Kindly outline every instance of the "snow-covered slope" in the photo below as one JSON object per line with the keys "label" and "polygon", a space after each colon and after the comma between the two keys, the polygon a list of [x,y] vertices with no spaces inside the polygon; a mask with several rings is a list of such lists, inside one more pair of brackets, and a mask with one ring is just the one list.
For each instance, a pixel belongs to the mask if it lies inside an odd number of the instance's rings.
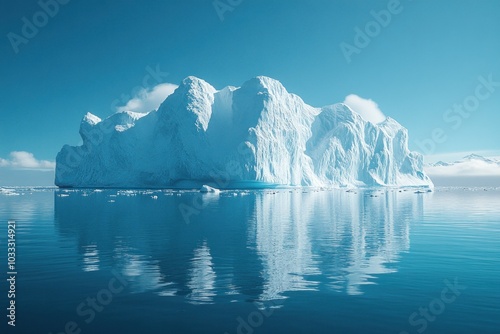
{"label": "snow-covered slope", "polygon": [[380,124],[371,124],[344,104],[337,104],[320,108],[311,107],[296,95],[288,93],[281,83],[268,77],[257,77],[246,82],[240,87],[227,87],[218,91],[203,80],[188,76],[157,110],[146,114],[119,112],[103,120],[89,113],[82,120],[80,131],[84,145],[76,147],[65,145],[57,156],[56,185],[64,187],[196,187],[207,183],[218,188],[237,187],[266,187],[275,185],[352,187],[373,186],[432,186],[431,180],[424,174],[422,156],[408,150],[408,131],[390,117]]}
{"label": "snow-covered slope", "polygon": [[425,168],[438,167],[445,167],[456,166],[460,165],[465,166],[467,165],[473,167],[473,165],[482,166],[487,166],[487,165],[496,167],[500,165],[500,161],[495,158],[489,158],[476,154],[470,154],[460,159],[453,162],[446,162],[440,161],[433,163],[426,164]]}

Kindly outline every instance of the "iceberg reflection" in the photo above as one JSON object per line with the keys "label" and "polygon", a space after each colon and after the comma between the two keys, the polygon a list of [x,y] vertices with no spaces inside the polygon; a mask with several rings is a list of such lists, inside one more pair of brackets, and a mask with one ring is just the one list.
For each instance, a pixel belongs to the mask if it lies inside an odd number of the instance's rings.
{"label": "iceberg reflection", "polygon": [[193,259],[191,260],[192,266],[188,273],[190,278],[188,284],[187,284],[191,291],[186,297],[189,301],[195,304],[204,303],[211,303],[216,294],[214,290],[215,285],[216,275],[213,269],[213,264],[209,249],[205,241],[203,245],[195,250]]}
{"label": "iceberg reflection", "polygon": [[234,196],[235,191],[225,192],[213,198],[186,224],[179,209],[180,204],[192,203],[200,195],[195,192],[165,192],[132,190],[122,197],[123,191],[107,190],[100,192],[76,191],[69,197],[54,197],[55,205],[56,227],[61,235],[72,238],[81,255],[83,272],[117,268],[131,283],[132,293],[151,293],[166,297],[183,296],[187,302],[195,304],[214,303],[221,300],[232,301],[261,301],[283,299],[298,291],[328,289],[350,295],[362,294],[364,285],[377,283],[378,276],[396,272],[401,254],[410,250],[410,223],[423,214],[424,196],[395,190],[357,191],[334,190],[324,191],[283,189],[270,191],[246,191],[247,196]]}
{"label": "iceberg reflection", "polygon": [[86,245],[88,246],[83,246],[83,261],[82,270],[85,271],[98,271],[99,269],[99,252],[96,246],[97,245]]}

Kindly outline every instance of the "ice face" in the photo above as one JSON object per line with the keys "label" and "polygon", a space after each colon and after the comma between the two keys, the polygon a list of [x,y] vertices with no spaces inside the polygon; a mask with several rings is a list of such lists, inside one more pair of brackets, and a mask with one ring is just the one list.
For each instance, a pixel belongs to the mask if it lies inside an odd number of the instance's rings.
{"label": "ice face", "polygon": [[57,156],[56,185],[64,187],[117,187],[126,188],[199,187],[206,184],[219,188],[242,187],[307,186],[355,187],[374,186],[432,186],[432,181],[424,174],[422,156],[408,150],[408,131],[390,117],[380,124],[369,123],[346,105],[340,104],[317,108],[308,105],[298,96],[287,92],[279,81],[266,77],[253,78],[239,87],[227,87],[219,91],[203,80],[189,76],[162,104],[158,109],[147,114],[120,112],[102,120],[89,113],[82,120],[80,131],[84,145],[76,147],[65,145]]}

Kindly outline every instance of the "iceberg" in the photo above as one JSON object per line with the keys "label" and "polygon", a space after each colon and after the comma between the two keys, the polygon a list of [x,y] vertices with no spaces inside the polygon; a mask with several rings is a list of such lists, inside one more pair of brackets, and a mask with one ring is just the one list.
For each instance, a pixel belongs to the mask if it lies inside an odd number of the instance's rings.
{"label": "iceberg", "polygon": [[377,124],[367,121],[346,105],[341,103],[318,108],[306,104],[299,96],[289,93],[279,81],[262,76],[248,80],[240,87],[228,87],[218,90],[203,80],[192,76],[184,79],[177,89],[155,110],[148,113],[118,112],[103,120],[87,112],[81,123],[80,132],[83,142],[81,146],[65,145],[57,155],[55,184],[60,187],[173,188],[199,188],[203,185],[209,185],[218,189],[235,188],[264,188],[282,186],[361,187],[392,186],[416,186],[433,187],[432,181],[424,172],[422,155],[408,150],[408,131],[393,119],[389,118]]}

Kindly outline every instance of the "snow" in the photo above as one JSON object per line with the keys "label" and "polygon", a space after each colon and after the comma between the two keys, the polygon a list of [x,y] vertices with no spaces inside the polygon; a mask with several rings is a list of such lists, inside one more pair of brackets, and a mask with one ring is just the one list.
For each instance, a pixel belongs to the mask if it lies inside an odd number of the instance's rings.
{"label": "snow", "polygon": [[76,147],[65,145],[57,156],[56,185],[64,187],[171,188],[197,188],[207,184],[220,188],[266,188],[280,186],[355,187],[388,186],[434,186],[423,170],[423,159],[420,154],[408,151],[408,131],[390,117],[377,124],[365,120],[357,113],[342,103],[318,108],[308,105],[299,96],[289,93],[279,81],[266,77],[257,77],[249,80],[240,87],[228,87],[218,90],[199,78],[187,77],[179,86],[157,109],[146,114],[122,111],[103,120],[89,113],[83,119],[80,130],[84,145]]}
{"label": "snow", "polygon": [[455,163],[460,163],[466,161],[477,160],[482,161],[487,163],[491,163],[495,164],[496,162],[498,165],[498,162],[493,159],[491,159],[484,157],[480,155],[475,154],[471,154],[466,156],[461,160],[460,160]]}

